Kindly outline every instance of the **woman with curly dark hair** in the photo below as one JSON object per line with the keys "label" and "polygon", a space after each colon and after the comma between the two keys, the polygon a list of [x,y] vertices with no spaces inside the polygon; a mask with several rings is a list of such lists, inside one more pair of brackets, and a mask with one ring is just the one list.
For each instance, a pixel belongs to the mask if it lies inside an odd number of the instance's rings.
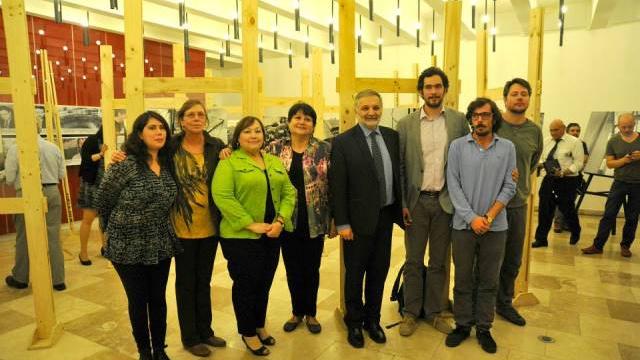
{"label": "woman with curly dark hair", "polygon": [[114,164],[108,169],[96,195],[96,202],[102,229],[108,239],[104,256],[112,262],[123,284],[129,302],[129,314],[134,336],[141,359],[168,360],[165,350],[166,320],[167,309],[165,295],[171,258],[181,251],[181,247],[174,233],[170,219],[170,212],[177,193],[177,187],[171,169],[171,160],[168,141],[169,126],[162,116],[152,111],[148,111],[138,116],[124,147],[128,156],[124,161]]}

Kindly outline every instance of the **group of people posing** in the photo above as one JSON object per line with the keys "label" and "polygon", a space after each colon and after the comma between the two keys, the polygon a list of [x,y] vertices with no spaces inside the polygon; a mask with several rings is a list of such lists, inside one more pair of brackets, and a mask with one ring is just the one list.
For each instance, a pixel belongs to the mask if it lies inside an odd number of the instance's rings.
{"label": "group of people posing", "polygon": [[[465,114],[443,106],[450,83],[445,72],[433,66],[420,74],[416,88],[425,105],[398,122],[397,131],[380,125],[383,108],[381,95],[373,90],[361,90],[353,100],[358,124],[326,142],[313,137],[317,116],[310,104],[293,104],[288,113],[289,137],[266,144],[264,126],[258,118],[247,116],[238,121],[228,146],[205,131],[207,120],[205,106],[197,100],[188,100],[177,113],[181,132],[171,137],[169,125],[161,115],[149,110],[137,117],[123,150],[117,153],[91,198],[106,238],[103,255],[112,261],[127,294],[133,334],[142,359],[165,359],[166,308],[165,293],[172,256],[176,258],[176,296],[182,343],[195,356],[209,356],[209,346],[225,346],[225,340],[213,335],[210,284],[217,245],[221,246],[233,282],[232,299],[239,333],[248,350],[259,356],[268,355],[276,340],[265,327],[269,292],[282,251],[292,303],[292,316],[282,326],[289,333],[303,323],[312,334],[323,330],[316,316],[319,271],[325,236],[340,236],[344,259],[344,320],[349,344],[359,349],[365,345],[364,332],[376,343],[387,342],[380,320],[383,290],[390,263],[393,223],[405,229],[404,302],[399,334],[406,337],[414,333],[421,318],[446,336],[446,346],[456,347],[469,336],[473,327],[481,348],[492,354],[498,350],[490,332],[495,313],[516,325],[524,326],[526,321],[513,306],[514,286],[521,262],[532,174],[542,163],[546,172],[540,191],[540,209],[534,247],[545,246],[557,206],[571,232],[571,245],[579,241],[580,227],[573,203],[585,158],[581,141],[568,134],[561,120],[550,122],[551,141],[544,143],[541,128],[525,116],[532,89],[527,81],[516,77],[504,84],[504,112],[488,98],[477,98],[469,104]],[[628,250],[637,226],[640,176],[640,143],[633,116],[625,113],[619,120],[620,133],[613,136],[607,149],[607,165],[616,169],[614,183],[594,246],[583,250],[587,254],[600,253],[623,200],[628,195],[622,248]],[[441,314],[450,304],[445,294],[450,248],[455,266],[453,306],[455,329]],[[105,149],[96,145],[91,161],[100,162]],[[429,251],[428,267],[423,268],[427,244]],[[85,249],[79,260],[87,261]]]}

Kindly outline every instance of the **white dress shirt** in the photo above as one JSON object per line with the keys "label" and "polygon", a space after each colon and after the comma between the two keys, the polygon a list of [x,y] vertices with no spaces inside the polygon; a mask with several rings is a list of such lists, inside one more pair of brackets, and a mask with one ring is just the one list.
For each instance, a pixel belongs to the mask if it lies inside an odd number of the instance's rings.
{"label": "white dress shirt", "polygon": [[[578,176],[578,174],[582,169],[584,165],[584,153],[582,141],[573,136],[566,133],[559,139],[558,146],[553,156],[554,159],[557,159],[560,166],[563,171],[568,169],[572,173],[564,176]],[[544,149],[540,161],[542,162],[546,161],[548,155],[556,144],[555,140],[552,138],[547,138],[544,143]]]}
{"label": "white dress shirt", "polygon": [[420,135],[423,160],[423,177],[421,191],[440,191],[444,186],[445,181],[444,160],[445,148],[447,144],[447,134],[444,113],[444,108],[441,112],[435,119],[429,119],[422,106],[420,114]]}

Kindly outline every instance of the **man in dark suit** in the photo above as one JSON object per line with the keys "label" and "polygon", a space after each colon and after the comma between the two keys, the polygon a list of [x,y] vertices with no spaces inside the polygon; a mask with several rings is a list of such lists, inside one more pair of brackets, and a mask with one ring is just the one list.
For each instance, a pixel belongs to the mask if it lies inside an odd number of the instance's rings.
{"label": "man in dark suit", "polygon": [[[386,343],[386,337],[379,323],[384,284],[389,268],[393,222],[401,223],[401,194],[399,178],[399,140],[397,131],[379,125],[382,112],[382,100],[380,94],[373,90],[363,90],[355,96],[355,108],[358,124],[333,139],[329,179],[332,209],[338,232],[342,240],[345,270],[344,291],[346,310],[344,320],[348,328],[348,342],[356,348],[364,347],[363,328],[367,331],[371,339],[378,343]],[[363,283],[366,274],[366,281],[363,305]]]}

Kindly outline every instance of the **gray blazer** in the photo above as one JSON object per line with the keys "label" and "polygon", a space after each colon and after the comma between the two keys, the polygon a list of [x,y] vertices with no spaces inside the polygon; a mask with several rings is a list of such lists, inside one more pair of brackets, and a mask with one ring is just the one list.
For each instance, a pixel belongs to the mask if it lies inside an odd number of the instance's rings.
{"label": "gray blazer", "polygon": [[[421,189],[423,177],[423,160],[420,131],[420,108],[418,110],[406,116],[399,121],[397,127],[400,143],[400,171],[402,191],[402,206],[411,210],[414,208],[418,200]],[[453,109],[445,108],[444,115],[447,134],[447,143],[444,154],[445,173],[449,146],[452,141],[469,133],[469,126],[464,114]],[[449,214],[453,214],[453,207],[445,184],[439,196],[439,201],[443,210]]]}

